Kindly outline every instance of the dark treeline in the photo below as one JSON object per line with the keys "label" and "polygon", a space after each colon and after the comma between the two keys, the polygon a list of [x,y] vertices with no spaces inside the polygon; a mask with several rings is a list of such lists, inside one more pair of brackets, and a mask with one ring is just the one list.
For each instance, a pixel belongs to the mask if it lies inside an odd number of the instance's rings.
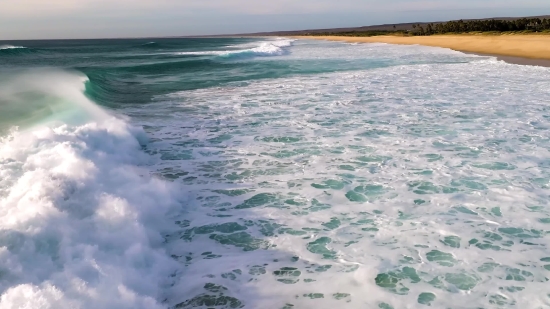
{"label": "dark treeline", "polygon": [[413,32],[417,35],[426,35],[450,33],[483,32],[520,32],[524,31],[529,32],[541,32],[545,30],[550,30],[550,19],[528,18],[521,18],[523,19],[511,20],[471,20],[465,21],[461,20],[435,24],[433,23],[426,25],[425,28],[420,25],[413,26]]}
{"label": "dark treeline", "polygon": [[387,35],[422,36],[438,34],[483,32],[502,33],[508,32],[515,33],[550,32],[550,19],[530,18],[522,18],[514,20],[498,20],[494,19],[484,20],[465,20],[451,21],[443,23],[417,24],[413,25],[411,30],[387,30],[365,31],[336,32],[310,33],[307,35],[321,36],[328,35],[351,36],[368,36]]}

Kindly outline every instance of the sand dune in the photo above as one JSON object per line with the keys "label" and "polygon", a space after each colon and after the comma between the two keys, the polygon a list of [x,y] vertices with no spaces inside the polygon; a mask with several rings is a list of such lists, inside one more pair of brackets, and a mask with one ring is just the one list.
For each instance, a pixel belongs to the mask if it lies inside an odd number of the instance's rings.
{"label": "sand dune", "polygon": [[358,37],[332,36],[300,36],[295,38],[341,41],[350,42],[371,42],[412,45],[416,44],[421,45],[448,48],[459,51],[504,56],[521,57],[525,58],[550,60],[550,35],[434,35],[432,36],[418,36],[410,37],[388,36]]}

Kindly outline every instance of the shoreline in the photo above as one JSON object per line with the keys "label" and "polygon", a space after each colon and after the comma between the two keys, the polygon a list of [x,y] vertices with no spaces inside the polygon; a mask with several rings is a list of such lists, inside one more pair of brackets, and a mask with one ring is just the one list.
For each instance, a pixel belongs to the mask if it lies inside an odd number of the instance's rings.
{"label": "shoreline", "polygon": [[403,45],[419,45],[435,47],[447,48],[461,52],[483,56],[491,56],[511,64],[550,67],[550,35],[510,35],[488,36],[466,35],[434,35],[432,36],[420,36],[410,37],[388,36],[357,37],[337,36],[292,36],[293,39],[303,39],[337,41],[353,43],[383,43]]}
{"label": "shoreline", "polygon": [[544,59],[538,59],[528,58],[513,56],[505,56],[494,54],[477,53],[460,51],[466,54],[469,54],[481,56],[495,57],[498,60],[503,61],[510,64],[530,66],[550,67],[550,60]]}

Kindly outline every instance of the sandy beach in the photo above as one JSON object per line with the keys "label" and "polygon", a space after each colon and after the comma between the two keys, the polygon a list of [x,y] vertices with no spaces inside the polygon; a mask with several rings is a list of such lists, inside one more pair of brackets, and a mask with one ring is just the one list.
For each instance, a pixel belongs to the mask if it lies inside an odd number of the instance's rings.
{"label": "sandy beach", "polygon": [[326,40],[350,42],[379,43],[414,45],[416,44],[428,46],[448,48],[459,51],[480,54],[496,56],[505,61],[518,64],[533,65],[550,66],[550,35],[444,35],[434,35],[432,36],[418,36],[410,37],[388,36],[358,37],[336,36],[298,36],[294,38],[307,39]]}

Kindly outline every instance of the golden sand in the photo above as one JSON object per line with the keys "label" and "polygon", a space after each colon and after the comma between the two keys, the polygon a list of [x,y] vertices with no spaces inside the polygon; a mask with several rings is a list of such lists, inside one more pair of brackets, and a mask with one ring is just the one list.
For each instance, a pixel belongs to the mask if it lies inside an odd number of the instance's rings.
{"label": "golden sand", "polygon": [[459,51],[494,55],[518,57],[550,60],[550,35],[519,35],[443,35],[403,37],[399,36],[348,37],[342,36],[300,36],[294,38],[340,41],[350,42],[381,43],[415,45],[415,44],[428,46],[448,48]]}

